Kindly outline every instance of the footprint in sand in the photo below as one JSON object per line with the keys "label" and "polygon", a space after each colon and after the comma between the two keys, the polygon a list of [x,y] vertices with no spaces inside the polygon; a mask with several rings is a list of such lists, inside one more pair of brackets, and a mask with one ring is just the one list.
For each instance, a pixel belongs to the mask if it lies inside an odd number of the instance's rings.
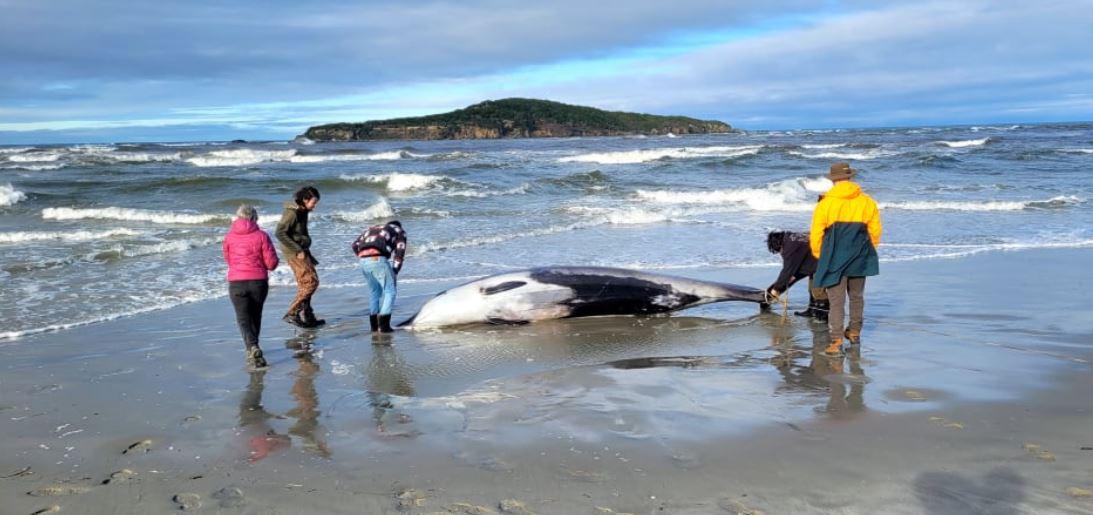
{"label": "footprint in sand", "polygon": [[1070,487],[1065,490],[1066,494],[1072,497],[1076,498],[1080,498],[1093,499],[1093,490],[1083,488],[1079,487]]}
{"label": "footprint in sand", "polygon": [[419,490],[410,488],[397,493],[395,497],[397,501],[398,509],[403,510],[423,506],[426,499],[425,493]]}
{"label": "footprint in sand", "polygon": [[40,509],[32,513],[31,515],[43,515],[56,513],[60,512],[61,508],[59,505],[53,505],[46,508]]}
{"label": "footprint in sand", "polygon": [[201,506],[201,498],[198,494],[192,493],[181,493],[173,496],[172,501],[179,507],[177,508],[183,511],[191,511],[199,509]]}
{"label": "footprint in sand", "polygon": [[610,508],[596,506],[595,508],[597,515],[634,515],[633,513],[625,512],[618,512]]}
{"label": "footprint in sand", "polygon": [[496,511],[484,506],[474,505],[470,503],[461,502],[457,502],[445,506],[445,510],[449,513],[454,514],[479,515],[497,515]]}
{"label": "footprint in sand", "polygon": [[1025,443],[1023,446],[1024,450],[1029,454],[1033,455],[1038,459],[1043,461],[1052,462],[1056,461],[1056,456],[1048,450],[1037,444],[1029,443]]}
{"label": "footprint in sand", "polygon": [[245,497],[241,489],[234,487],[225,487],[212,494],[211,497],[219,501],[220,508],[236,508],[244,506],[247,503]]}
{"label": "footprint in sand", "polygon": [[739,500],[733,499],[723,498],[718,501],[718,506],[723,510],[727,512],[739,515],[764,515],[764,512],[758,509],[748,506]]}
{"label": "footprint in sand", "polygon": [[501,512],[510,515],[536,515],[535,512],[530,511],[526,506],[526,504],[516,499],[507,499],[500,501],[499,506]]}
{"label": "footprint in sand", "polygon": [[122,469],[111,474],[108,479],[103,480],[101,484],[117,484],[127,482],[136,476],[136,472],[129,469]]}
{"label": "footprint in sand", "polygon": [[43,487],[27,492],[28,495],[36,497],[45,497],[62,496],[83,494],[91,490],[90,488],[85,486],[67,485],[60,484]]}
{"label": "footprint in sand", "polygon": [[140,452],[146,453],[150,451],[153,441],[149,439],[145,439],[133,443],[126,448],[126,449],[122,451],[122,454],[134,454]]}
{"label": "footprint in sand", "polygon": [[563,478],[566,479],[590,483],[601,483],[605,482],[609,479],[606,474],[598,472],[572,469],[563,469]]}
{"label": "footprint in sand", "polygon": [[963,423],[949,420],[944,417],[936,416],[932,416],[928,418],[931,422],[944,428],[960,430],[964,429],[965,427]]}

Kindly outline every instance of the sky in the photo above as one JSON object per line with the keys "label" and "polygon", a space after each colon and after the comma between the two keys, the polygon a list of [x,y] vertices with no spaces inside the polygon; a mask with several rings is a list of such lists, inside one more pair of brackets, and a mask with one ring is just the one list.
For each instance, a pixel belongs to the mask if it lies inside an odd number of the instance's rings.
{"label": "sky", "polygon": [[718,119],[742,129],[777,129],[1093,121],[1093,7],[1088,0],[994,1],[830,1],[629,0],[518,2],[493,0],[407,1],[162,0],[0,0],[0,144],[253,139],[290,139],[312,125],[421,115],[449,111],[485,100],[512,97],[539,98],[606,109]]}

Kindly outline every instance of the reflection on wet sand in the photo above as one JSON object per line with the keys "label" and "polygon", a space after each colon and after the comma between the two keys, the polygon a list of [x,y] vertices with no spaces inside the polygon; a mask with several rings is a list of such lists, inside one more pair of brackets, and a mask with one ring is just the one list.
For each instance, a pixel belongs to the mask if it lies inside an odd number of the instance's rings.
{"label": "reflection on wet sand", "polygon": [[[324,457],[330,457],[330,452],[326,443],[320,436],[323,432],[319,423],[319,399],[314,382],[320,370],[310,355],[306,353],[297,358],[298,366],[290,392],[296,405],[283,416],[273,414],[267,411],[263,405],[264,383],[267,370],[257,371],[250,374],[249,382],[240,401],[238,417],[240,426],[247,439],[247,445],[249,452],[249,461],[256,462],[290,447],[293,435],[298,438],[304,451]],[[293,417],[297,421],[288,429],[286,434],[279,433],[270,423],[271,420],[280,420]]]}
{"label": "reflection on wet sand", "polygon": [[300,438],[304,451],[324,457],[330,457],[330,452],[323,438],[318,421],[320,414],[319,407],[319,398],[315,388],[315,377],[319,370],[319,366],[313,360],[311,354],[303,354],[297,358],[299,367],[296,373],[296,378],[290,392],[296,402],[296,406],[285,414],[297,420],[289,429],[287,433]]}
{"label": "reflection on wet sand", "polygon": [[262,401],[266,370],[250,372],[249,382],[239,404],[239,422],[244,434],[247,438],[247,444],[249,451],[249,461],[256,462],[261,460],[272,454],[290,446],[290,436],[280,434],[269,424],[269,420],[277,417],[265,410]]}
{"label": "reflection on wet sand", "polygon": [[412,381],[406,371],[407,367],[395,349],[386,345],[375,345],[372,349],[372,358],[367,367],[367,389],[368,403],[372,410],[372,417],[378,431],[389,436],[415,436],[416,432],[412,430],[404,431],[392,431],[389,427],[393,424],[408,424],[412,419],[408,414],[398,413],[391,396],[410,397],[415,395]]}
{"label": "reflection on wet sand", "polygon": [[[814,330],[810,349],[794,344],[794,331],[788,324],[778,323],[768,326],[771,332],[771,345],[776,354],[771,359],[771,363],[783,377],[784,384],[776,389],[776,394],[803,390],[811,392],[827,391],[829,395],[826,405],[816,407],[817,411],[836,418],[850,418],[864,411],[864,387],[868,380],[861,363],[860,346],[849,346],[843,356],[829,356],[824,353],[829,337],[825,329]],[[807,365],[801,364],[806,356],[809,360]]]}

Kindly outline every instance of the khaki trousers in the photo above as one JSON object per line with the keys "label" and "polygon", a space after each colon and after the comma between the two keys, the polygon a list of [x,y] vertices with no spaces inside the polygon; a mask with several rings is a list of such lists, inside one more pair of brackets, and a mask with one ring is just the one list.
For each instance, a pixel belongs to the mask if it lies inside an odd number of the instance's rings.
{"label": "khaki trousers", "polygon": [[830,303],[830,308],[828,321],[831,340],[844,338],[844,322],[846,301],[849,296],[850,310],[848,331],[860,333],[863,321],[865,277],[844,277],[835,285],[825,289]]}
{"label": "khaki trousers", "polygon": [[317,272],[308,255],[305,254],[304,259],[299,259],[295,256],[289,257],[288,262],[294,273],[298,289],[295,297],[289,307],[286,316],[294,317],[303,309],[310,304],[311,299],[319,286],[319,280]]}

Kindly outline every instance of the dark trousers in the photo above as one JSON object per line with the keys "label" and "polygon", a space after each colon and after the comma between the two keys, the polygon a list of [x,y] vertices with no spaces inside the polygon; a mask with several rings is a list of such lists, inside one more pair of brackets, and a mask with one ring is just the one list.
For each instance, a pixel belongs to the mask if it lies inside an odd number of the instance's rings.
{"label": "dark trousers", "polygon": [[865,277],[843,277],[837,284],[826,289],[830,304],[830,308],[828,321],[831,340],[844,338],[843,328],[846,302],[849,297],[849,325],[847,329],[851,332],[860,333],[863,322]]}
{"label": "dark trousers", "polygon": [[229,281],[229,295],[235,310],[237,323],[247,349],[258,345],[261,326],[263,306],[268,294],[268,280]]}

